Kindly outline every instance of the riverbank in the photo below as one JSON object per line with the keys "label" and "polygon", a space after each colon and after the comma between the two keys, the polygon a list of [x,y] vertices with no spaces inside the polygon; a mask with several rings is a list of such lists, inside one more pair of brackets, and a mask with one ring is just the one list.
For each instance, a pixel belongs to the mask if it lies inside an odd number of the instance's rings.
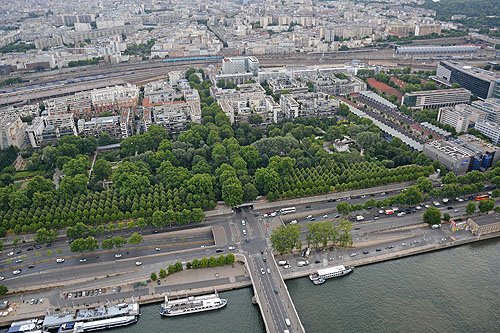
{"label": "riverbank", "polygon": [[[104,304],[106,299],[113,303],[128,302],[135,301],[142,305],[162,302],[166,292],[171,297],[181,297],[211,293],[215,289],[220,292],[249,287],[252,285],[247,269],[242,262],[239,261],[230,266],[208,268],[196,270],[188,270],[176,273],[162,280],[162,286],[155,283],[148,283],[147,287],[140,289],[134,289],[130,281],[121,293],[105,295],[101,301],[90,303],[85,301],[75,306],[61,307],[61,310],[73,310],[86,307],[95,307]],[[457,240],[452,237],[446,242],[429,244],[377,255],[367,258],[349,260],[343,263],[357,267],[406,257],[468,244],[493,238],[500,237],[500,232],[479,236],[471,236]],[[35,311],[26,311],[32,306],[27,303],[14,303],[15,311],[7,317],[0,317],[0,326],[8,326],[14,321],[42,317],[49,311],[55,311],[56,307],[48,302],[44,302],[43,306]],[[281,273],[284,280],[294,279],[308,276],[312,270],[311,266],[306,266],[302,270],[294,271],[281,269]],[[109,291],[114,286],[109,285]],[[276,256],[277,260],[282,256]],[[77,301],[82,299],[73,299]]]}

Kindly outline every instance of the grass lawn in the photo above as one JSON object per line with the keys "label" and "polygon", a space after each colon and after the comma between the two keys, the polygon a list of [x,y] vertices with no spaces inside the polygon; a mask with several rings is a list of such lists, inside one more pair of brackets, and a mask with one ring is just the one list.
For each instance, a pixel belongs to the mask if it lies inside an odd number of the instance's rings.
{"label": "grass lawn", "polygon": [[39,175],[41,175],[45,173],[45,171],[37,170],[33,171],[24,171],[16,172],[14,176],[14,180],[27,178],[32,177]]}

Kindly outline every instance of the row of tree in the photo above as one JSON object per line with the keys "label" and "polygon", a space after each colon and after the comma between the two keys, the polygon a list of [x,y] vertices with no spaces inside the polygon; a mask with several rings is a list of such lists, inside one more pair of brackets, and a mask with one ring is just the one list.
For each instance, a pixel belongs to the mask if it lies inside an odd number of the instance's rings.
{"label": "row of tree", "polygon": [[[109,250],[115,248],[113,247],[120,248],[127,244],[138,245],[143,242],[143,236],[135,232],[127,239],[119,236],[103,240],[100,246],[104,249]],[[99,247],[97,239],[92,236],[88,236],[87,238],[78,238],[72,241],[70,245],[70,250],[73,252],[94,251],[98,249]]]}

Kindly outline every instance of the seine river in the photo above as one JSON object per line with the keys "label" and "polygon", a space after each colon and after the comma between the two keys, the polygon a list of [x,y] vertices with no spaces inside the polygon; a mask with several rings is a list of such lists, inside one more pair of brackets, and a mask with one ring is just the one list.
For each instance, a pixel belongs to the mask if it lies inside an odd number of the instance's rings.
{"label": "seine river", "polygon": [[[342,278],[331,280],[320,286],[315,286],[306,278],[291,280],[287,284],[300,317],[307,332],[496,332],[500,331],[500,240],[490,240],[478,243],[357,268],[354,273]],[[204,332],[265,332],[264,325],[257,307],[251,304],[252,291],[248,288],[220,294],[228,300],[228,305],[222,310],[172,318],[160,318],[158,304],[142,307],[142,316],[137,324],[126,328],[112,330],[117,333],[122,332]]]}

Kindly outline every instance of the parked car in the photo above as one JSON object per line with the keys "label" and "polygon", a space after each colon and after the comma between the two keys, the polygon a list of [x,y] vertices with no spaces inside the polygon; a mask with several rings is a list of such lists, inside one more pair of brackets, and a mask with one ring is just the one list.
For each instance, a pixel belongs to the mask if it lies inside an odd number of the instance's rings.
{"label": "parked car", "polygon": [[83,258],[79,260],[80,263],[84,263],[88,260],[84,258]]}
{"label": "parked car", "polygon": [[136,261],[135,264],[137,266],[141,266],[142,264],[142,262],[140,261]]}
{"label": "parked car", "polygon": [[120,253],[118,253],[113,256],[116,258],[121,258],[122,256],[122,254]]}
{"label": "parked car", "polygon": [[63,258],[60,258],[56,259],[56,262],[59,263],[64,263],[65,261],[65,259]]}

